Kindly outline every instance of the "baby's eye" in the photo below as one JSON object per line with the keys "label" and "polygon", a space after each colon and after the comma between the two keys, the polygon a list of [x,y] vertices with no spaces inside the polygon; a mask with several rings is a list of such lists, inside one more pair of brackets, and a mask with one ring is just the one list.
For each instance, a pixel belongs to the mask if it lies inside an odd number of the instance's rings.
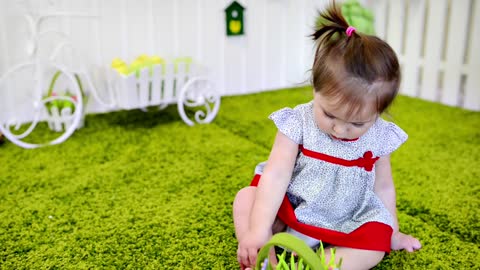
{"label": "baby's eye", "polygon": [[353,126],[358,127],[359,127],[359,128],[364,126],[364,123],[352,123]]}
{"label": "baby's eye", "polygon": [[334,116],[329,114],[329,113],[324,112],[324,115],[329,118],[331,119],[336,118]]}

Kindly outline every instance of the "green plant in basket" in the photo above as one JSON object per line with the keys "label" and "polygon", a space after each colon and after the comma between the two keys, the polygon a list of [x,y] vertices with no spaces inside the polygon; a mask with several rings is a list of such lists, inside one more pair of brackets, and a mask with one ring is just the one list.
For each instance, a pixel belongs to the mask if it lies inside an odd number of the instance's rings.
{"label": "green plant in basket", "polygon": [[[326,260],[325,251],[322,242],[320,242],[320,246],[316,253],[300,239],[288,233],[279,233],[274,235],[268,243],[259,250],[255,270],[270,270],[274,269],[279,270],[329,270],[340,269],[342,261],[342,258],[338,264],[335,264],[335,248],[330,249],[330,258],[328,262]],[[278,262],[275,267],[268,261],[269,250],[274,246],[284,248],[283,254],[277,255]]]}
{"label": "green plant in basket", "polygon": [[[348,24],[356,28],[356,31],[366,34],[371,35],[375,35],[374,24],[374,16],[372,12],[368,9],[364,7],[356,0],[346,0],[341,5],[342,16],[343,15],[348,23]],[[320,16],[318,16],[315,21],[315,25],[318,29],[322,25],[326,23],[325,19]]]}
{"label": "green plant in basket", "polygon": [[[70,108],[72,114],[77,106],[73,103],[77,101],[77,97],[71,93],[69,89],[64,89],[64,93],[60,94],[54,91],[55,85],[58,79],[62,73],[61,71],[57,71],[54,75],[50,83],[49,88],[47,94],[44,98],[52,97],[60,95],[69,97],[74,101],[68,100],[60,100],[56,99],[46,103],[47,110],[50,114],[53,107],[57,108],[60,113],[64,108]],[[74,74],[74,77],[77,83],[79,88],[82,95],[83,103],[86,104],[87,102],[87,97],[84,92],[82,83],[78,74]]]}

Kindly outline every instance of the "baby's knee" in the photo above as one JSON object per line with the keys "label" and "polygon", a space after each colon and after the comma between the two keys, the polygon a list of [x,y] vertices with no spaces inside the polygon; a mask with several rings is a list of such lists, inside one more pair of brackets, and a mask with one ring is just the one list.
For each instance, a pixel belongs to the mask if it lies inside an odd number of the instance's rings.
{"label": "baby's knee", "polygon": [[252,186],[248,186],[248,187],[243,188],[239,191],[237,193],[235,197],[234,204],[238,203],[253,202],[255,197],[255,193],[256,187]]}
{"label": "baby's knee", "polygon": [[364,265],[364,266],[356,268],[351,268],[354,269],[370,269],[374,267],[380,263],[384,257],[385,253],[384,252],[376,251],[369,251],[368,254],[362,254]]}
{"label": "baby's knee", "polygon": [[[366,250],[347,248],[341,247],[337,247],[337,251],[335,255],[335,258],[337,262],[341,257],[343,262],[342,265],[342,269],[349,270],[364,270],[373,268],[381,262],[386,252],[378,251]],[[325,252],[328,254],[330,252]],[[330,259],[328,257],[327,261]]]}
{"label": "baby's knee", "polygon": [[372,268],[380,263],[383,259],[385,255],[385,252],[375,251],[373,251],[370,258],[371,265],[370,268]]}
{"label": "baby's knee", "polygon": [[255,186],[249,186],[242,188],[239,192],[238,190],[236,197],[242,198],[247,197],[247,198],[251,198],[255,196],[256,188]]}

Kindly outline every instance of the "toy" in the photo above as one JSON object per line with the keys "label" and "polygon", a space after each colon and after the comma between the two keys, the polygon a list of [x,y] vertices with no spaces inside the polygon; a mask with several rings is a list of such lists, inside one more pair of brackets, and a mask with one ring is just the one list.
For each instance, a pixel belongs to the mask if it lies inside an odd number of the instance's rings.
{"label": "toy", "polygon": [[[333,270],[340,269],[342,261],[342,258],[337,266],[335,263],[335,248],[330,249],[331,252],[330,261],[326,263],[324,248],[322,242],[320,242],[320,246],[316,253],[300,239],[288,233],[279,233],[274,235],[268,243],[260,249],[257,257],[256,270],[269,270],[273,269],[268,260],[269,249],[275,246],[284,248],[282,255],[277,255],[278,259],[278,263],[276,267],[277,270],[298,270],[302,269],[307,270]],[[288,257],[287,255],[287,250],[292,251]]]}
{"label": "toy", "polygon": [[143,54],[139,56],[129,65],[119,58],[115,58],[112,60],[111,67],[119,73],[126,76],[134,72],[137,78],[141,77],[140,76],[140,71],[144,68],[149,67],[151,76],[153,72],[153,66],[159,64],[163,66],[163,73],[165,68],[165,60],[158,56],[150,56]]}
{"label": "toy", "polygon": [[[77,102],[77,97],[70,93],[69,89],[65,89],[65,93],[61,94],[71,99],[55,99],[50,102],[46,103],[47,108],[50,114],[53,107],[57,108],[60,113],[64,108],[70,108],[72,114],[74,112],[75,106],[74,102]],[[62,73],[61,71],[57,71],[54,75],[50,83],[47,95],[43,98],[54,97],[59,96],[60,93],[54,92],[54,88],[57,81],[59,77]],[[78,74],[74,74],[75,79],[78,85],[83,98],[84,103],[87,102],[86,98],[80,78]]]}
{"label": "toy", "polygon": [[190,57],[180,57],[175,59],[174,60],[174,71],[176,72],[178,71],[178,67],[180,64],[184,64],[185,66],[185,72],[189,73],[190,66],[192,63],[192,58]]}
{"label": "toy", "polygon": [[[58,132],[62,131],[72,124],[71,119],[72,116],[78,108],[79,97],[74,94],[69,88],[61,89],[57,89],[66,86],[61,84],[57,85],[57,82],[63,71],[57,70],[54,74],[50,83],[46,96],[43,97],[44,102],[48,115],[48,125],[51,130]],[[86,105],[88,98],[84,91],[82,83],[79,74],[72,74],[78,87],[83,105]],[[84,123],[84,115],[82,114],[80,121],[76,129],[83,127]]]}
{"label": "toy", "polygon": [[111,67],[117,71],[121,74],[123,75],[127,75],[131,72],[130,71],[127,65],[124,61],[119,58],[116,58],[112,60]]}
{"label": "toy", "polygon": [[[171,104],[176,103],[181,118],[189,125],[211,122],[218,111],[220,104],[220,96],[217,91],[217,87],[210,77],[209,71],[193,61],[191,57],[174,58],[168,62],[158,56],[149,56],[144,54],[137,57],[130,65],[118,58],[113,59],[108,75],[109,96],[113,102],[104,102],[101,97],[92,91],[98,101],[103,104],[113,104],[110,106],[128,110],[139,109],[145,111],[156,108],[162,109]],[[191,109],[185,110],[186,106]]]}

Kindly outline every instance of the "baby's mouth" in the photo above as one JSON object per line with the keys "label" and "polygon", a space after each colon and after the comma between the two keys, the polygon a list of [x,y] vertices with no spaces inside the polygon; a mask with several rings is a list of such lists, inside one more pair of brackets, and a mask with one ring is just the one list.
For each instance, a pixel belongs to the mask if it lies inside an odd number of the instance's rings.
{"label": "baby's mouth", "polygon": [[332,138],[337,140],[349,142],[358,140],[358,138],[352,139],[340,138],[330,134],[330,135]]}

